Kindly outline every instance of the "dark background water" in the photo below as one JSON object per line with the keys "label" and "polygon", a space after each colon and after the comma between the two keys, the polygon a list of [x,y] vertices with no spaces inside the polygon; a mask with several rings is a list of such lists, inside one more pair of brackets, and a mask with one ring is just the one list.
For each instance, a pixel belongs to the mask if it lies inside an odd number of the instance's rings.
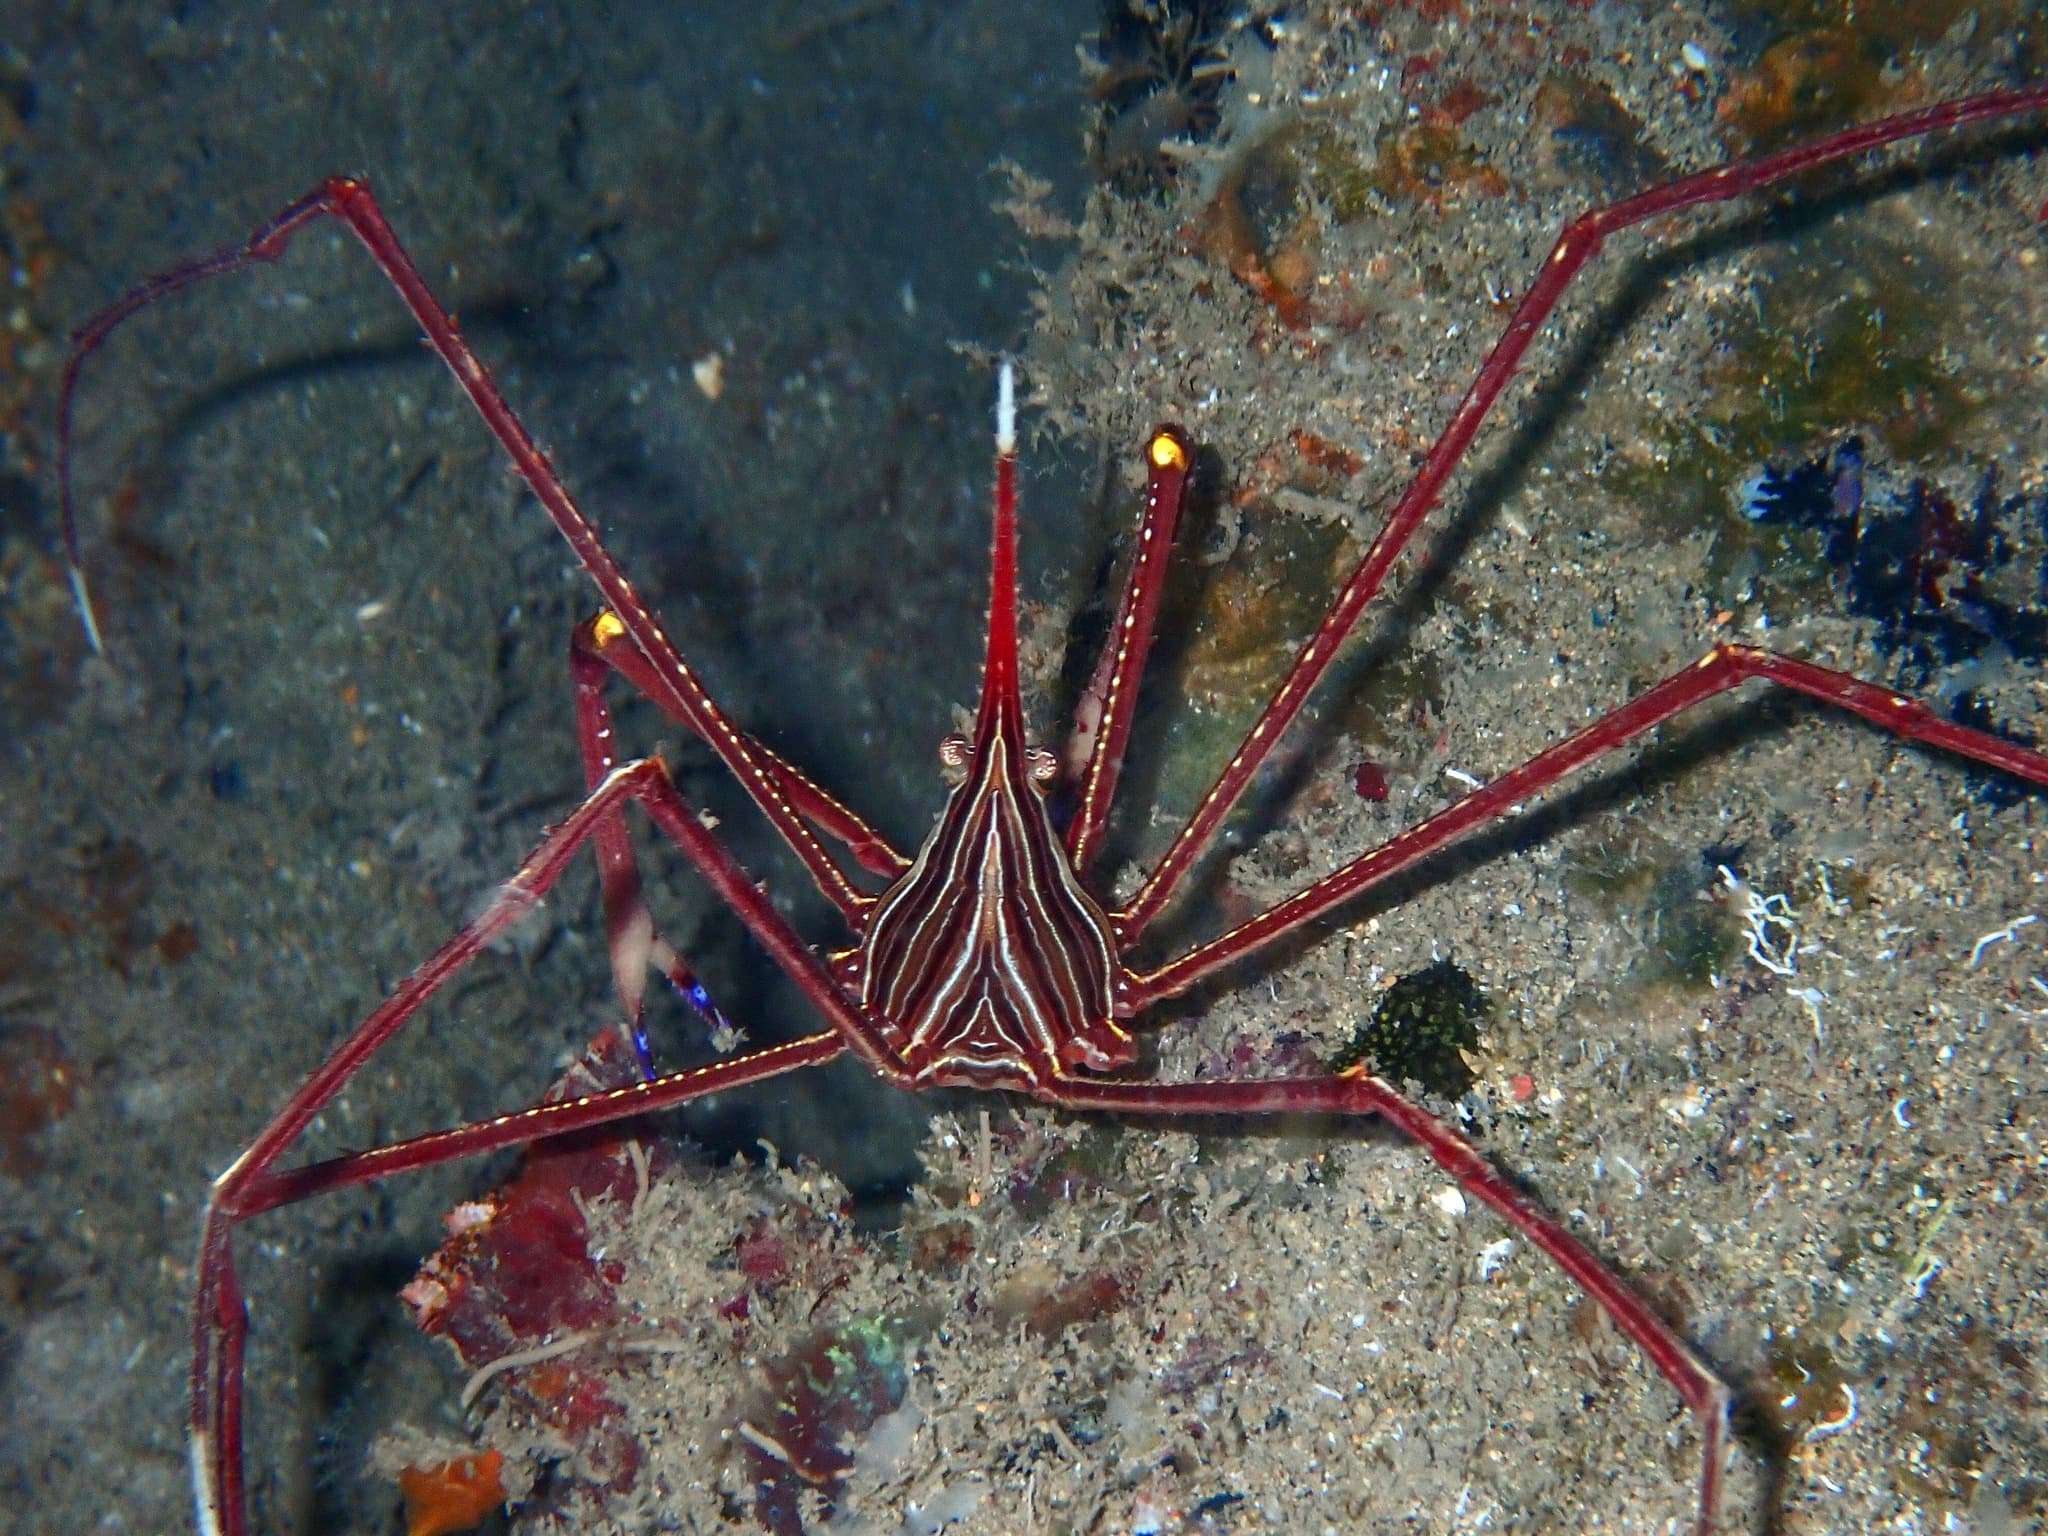
{"label": "dark background water", "polygon": [[[310,1066],[498,880],[579,791],[565,670],[567,633],[593,597],[360,250],[331,228],[308,231],[282,266],[211,284],[135,321],[93,362],[78,403],[85,548],[108,639],[108,663],[86,665],[62,597],[47,430],[61,334],[146,273],[244,233],[329,172],[368,175],[400,234],[724,705],[903,841],[915,840],[939,794],[934,747],[974,684],[985,589],[989,373],[955,343],[1002,350],[1021,338],[1031,277],[1014,227],[991,211],[1005,157],[1051,179],[1070,213],[1081,201],[1083,86],[1075,55],[1091,5],[769,3],[750,7],[247,7],[7,6],[4,209],[17,273],[5,427],[0,997],[7,1027],[11,1127],[68,1098],[69,1115],[13,1152],[1,1189],[0,1529],[174,1531],[188,1520],[182,1436],[188,1270],[203,1191]],[[254,1307],[252,1482],[263,1528],[381,1522],[347,1490],[388,1377],[436,1378],[400,1362],[390,1290],[434,1240],[437,1211],[486,1175],[476,1168],[271,1219],[242,1249]],[[326,1151],[528,1102],[607,1017],[605,961],[580,873],[533,932],[480,967],[314,1130]],[[703,1131],[832,1158],[856,1186],[903,1178],[920,1113],[849,1074],[775,1088]],[[798,1026],[802,1013],[671,860],[652,856],[665,924],[756,1041]],[[622,728],[641,750],[660,746],[822,942],[834,934],[695,749],[647,711],[627,709]],[[1027,592],[1074,570],[1082,501],[1034,460],[1028,485]],[[707,399],[691,365],[721,354],[723,392]],[[678,1016],[662,1049],[689,1051]]]}

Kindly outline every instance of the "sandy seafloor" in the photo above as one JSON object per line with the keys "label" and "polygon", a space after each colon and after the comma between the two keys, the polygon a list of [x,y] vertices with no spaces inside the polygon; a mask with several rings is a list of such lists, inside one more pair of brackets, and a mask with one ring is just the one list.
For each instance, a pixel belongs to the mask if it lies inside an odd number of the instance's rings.
{"label": "sandy seafloor", "polygon": [[[11,366],[37,386],[6,465],[0,987],[10,1059],[61,1048],[77,1102],[0,1172],[0,1530],[185,1529],[182,1424],[190,1254],[203,1190],[301,1076],[576,797],[563,653],[589,592],[356,249],[331,232],[302,237],[290,262],[171,303],[108,347],[80,398],[88,566],[103,601],[109,663],[82,665],[55,564],[46,336],[165,262],[243,231],[329,170],[359,170],[722,701],[907,845],[938,803],[934,745],[974,686],[984,591],[987,373],[951,343],[1022,348],[1034,394],[1025,550],[1035,638],[1056,641],[1132,508],[1121,472],[1152,420],[1179,416],[1251,495],[1202,545],[1235,603],[1196,609],[1182,712],[1148,710],[1158,820],[1184,809],[1203,767],[1315,609],[1288,594],[1321,583],[1442,419],[1515,290],[1570,211],[1725,152],[1712,102],[1755,41],[1719,13],[1574,5],[1524,31],[1617,98],[1654,154],[1590,160],[1531,151],[1499,18],[1407,15],[1325,36],[1325,7],[1301,7],[1236,148],[1301,113],[1362,144],[1401,119],[1401,61],[1430,54],[1494,98],[1462,126],[1507,193],[1381,200],[1322,229],[1307,332],[1290,332],[1185,237],[1227,157],[1190,166],[1173,198],[1094,207],[1077,239],[1031,241],[993,212],[1001,156],[1053,181],[1046,207],[1082,222],[1085,6],[766,6],[611,23],[484,7],[393,17],[15,7],[8,17],[9,200],[35,206],[50,256]],[[1334,1054],[1387,979],[1450,956],[1495,999],[1465,1108],[1488,1150],[1669,1311],[1740,1391],[1789,1406],[1775,1471],[1746,1440],[1730,1484],[1732,1530],[2038,1530],[2048,1515],[2048,1276],[2040,805],[1848,722],[1745,702],[1714,711],[1641,775],[1621,768],[1270,965],[1171,1013],[1155,1064],[1174,1077]],[[991,1201],[964,1270],[912,1274],[870,1236],[823,1317],[938,1310],[894,1444],[855,1475],[848,1518],[880,1532],[938,1504],[992,1530],[1683,1530],[1694,1439],[1671,1394],[1551,1269],[1403,1147],[1328,1125],[1257,1137],[1117,1124],[1090,1150],[1091,1193],[1030,1215]],[[1382,628],[1395,681],[1332,720],[1296,794],[1208,898],[1241,916],[1488,776],[1727,637],[1903,679],[1827,587],[1742,558],[1729,496],[1657,480],[1698,432],[1752,441],[1724,393],[1775,387],[1718,365],[1788,272],[1914,329],[1898,343],[1973,406],[1874,451],[1885,474],[2038,501],[2048,476],[2048,168],[2019,141],[1944,176],[1836,199],[1791,234],[1755,222],[1647,271],[1622,241],[1480,453],[1493,472],[1453,484],[1459,563]],[[458,1372],[408,1333],[392,1295],[487,1171],[463,1167],[262,1219],[244,1238],[257,1529],[391,1530],[396,1497],[363,1469],[369,1444],[397,1424],[455,1433]],[[322,1153],[529,1102],[608,1016],[590,879],[580,873],[513,949],[484,962],[315,1128]],[[636,1374],[636,1407],[684,1528],[709,1528],[745,1370],[816,1298],[764,1310],[743,1350],[706,1329],[704,1268],[773,1183],[731,1172],[665,1185],[629,1223],[636,1303],[704,1357]],[[912,1179],[923,1108],[843,1074],[776,1085],[694,1127],[724,1149],[763,1136],[869,1195]],[[1663,977],[1672,927],[1713,906],[1710,850],[1797,910],[1798,978],[1774,979],[1736,950],[1692,982]],[[756,1041],[803,1028],[801,1010],[669,859],[662,920]],[[2039,40],[1983,26],[1912,54],[1896,88],[1947,96],[2041,68]],[[697,754],[644,710],[624,714],[825,943],[833,935]],[[1122,1304],[1048,1342],[1020,1337],[974,1296],[1117,1273]],[[980,1178],[977,1105],[958,1101],[915,1213]],[[2040,732],[2039,667],[2020,661],[1976,674],[2005,726]],[[995,1104],[991,1145],[1021,1160],[1087,1128]],[[1286,458],[1298,429],[1359,456],[1334,485]],[[1854,409],[1785,426],[1786,456],[1870,427]],[[2045,551],[2035,511],[2003,529],[2029,582]],[[1350,790],[1362,755],[1392,781],[1383,805]],[[690,365],[717,351],[724,392],[707,399]],[[1722,77],[1683,91],[1689,41]]]}

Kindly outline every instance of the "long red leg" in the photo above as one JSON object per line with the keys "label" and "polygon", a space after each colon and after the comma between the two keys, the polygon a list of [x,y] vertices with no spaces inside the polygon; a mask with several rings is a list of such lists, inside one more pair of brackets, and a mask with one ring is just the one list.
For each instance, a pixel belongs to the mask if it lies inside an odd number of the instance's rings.
{"label": "long red leg", "polygon": [[1107,825],[1138,700],[1139,687],[1155,630],[1190,468],[1190,447],[1178,428],[1161,427],[1147,444],[1147,494],[1129,574],[1105,648],[1077,711],[1066,768],[1082,783],[1081,802],[1065,832],[1065,846],[1075,875],[1085,877]]}
{"label": "long red leg", "polygon": [[1700,1536],[1710,1532],[1718,1506],[1731,1392],[1673,1328],[1656,1315],[1635,1292],[1538,1203],[1491,1164],[1467,1138],[1405,1098],[1389,1084],[1358,1069],[1336,1077],[1160,1084],[1064,1080],[1048,1088],[1043,1097],[1066,1108],[1158,1115],[1253,1115],[1322,1114],[1377,1115],[1395,1125],[1468,1191],[1497,1212],[1555,1262],[1606,1311],[1672,1385],[1699,1422],[1703,1441],[1698,1523]]}
{"label": "long red leg", "polygon": [[[715,1027],[719,1019],[718,1010],[682,956],[656,933],[621,806],[600,820],[594,834],[608,947],[615,985],[644,1076],[654,1077],[652,1057],[643,1025],[646,975],[651,964]],[[619,764],[616,736],[604,690],[608,675],[615,670],[672,717],[688,725],[687,708],[665,679],[631,643],[621,623],[607,610],[578,626],[572,636],[570,662],[578,738],[587,787],[594,790]],[[766,747],[747,738],[765,767],[780,777],[785,794],[809,822],[845,843],[863,868],[894,877],[909,863],[853,812]]]}
{"label": "long red leg", "polygon": [[1868,123],[1799,148],[1727,163],[1580,216],[1563,232],[1442,433],[1269,704],[1159,864],[1115,921],[1124,944],[1133,943],[1168,901],[1320,679],[1439,497],[1440,492],[1520,365],[1525,352],[1573,279],[1612,235],[1666,214],[1732,199],[1880,147],[1964,124],[2048,110],[2048,86],[1993,93]]}
{"label": "long red leg", "polygon": [[[872,1027],[840,990],[828,970],[677,792],[659,759],[619,766],[538,847],[487,908],[413,973],[315,1070],[242,1155],[218,1178],[210,1194],[201,1243],[194,1325],[191,1434],[195,1489],[203,1531],[240,1536],[247,1530],[242,1485],[241,1384],[247,1321],[232,1262],[232,1227],[253,1214],[328,1189],[416,1169],[638,1114],[831,1059],[850,1049],[891,1080],[902,1079]],[[832,1029],[787,1045],[581,1100],[542,1106],[304,1168],[280,1171],[275,1166],[312,1120],[387,1042],[472,958],[541,900],[574,856],[630,800],[638,801],[826,1018]]]}
{"label": "long red leg", "polygon": [[150,278],[101,311],[75,332],[58,396],[56,453],[63,534],[75,588],[95,650],[101,642],[82,578],[71,483],[72,407],[80,368],[118,326],[146,307],[201,280],[282,258],[298,231],[324,217],[336,218],[355,234],[402,300],[529,488],[535,493],[633,643],[662,677],[683,721],[711,746],[805,865],[823,893],[850,916],[870,899],[849,882],[786,794],[780,776],[762,761],[754,744],[733,726],[676,650],[600,540],[596,529],[503,396],[445,308],[434,297],[363,181],[336,177],[320,184],[241,242],[197,258]]}
{"label": "long red leg", "polygon": [[1524,802],[1594,760],[1638,738],[1691,707],[1753,679],[1764,679],[1852,712],[1902,738],[1940,747],[2037,784],[2048,785],[2048,755],[1943,719],[1920,702],[1886,688],[1801,660],[1745,646],[1721,645],[1694,664],[1521,765],[1232,930],[1153,971],[1130,979],[1124,1005],[1132,1012],[1182,992],[1204,976],[1255,953],[1460,838],[1512,812]]}
{"label": "long red leg", "polygon": [[[744,737],[762,765],[780,778],[784,794],[807,821],[846,847],[861,870],[889,879],[899,878],[912,862],[854,811],[752,735]],[[576,628],[572,642],[572,655],[599,659],[673,718],[690,726],[686,703],[670,687],[666,678],[635,649],[608,614],[600,614]]]}
{"label": "long red leg", "polygon": [[[622,810],[619,806],[599,821],[594,834],[609,954],[617,991],[644,1077],[656,1075],[643,1023],[646,975],[651,964],[715,1028],[722,1022],[716,1006],[680,953],[657,935]],[[682,718],[681,704],[663,678],[631,644],[617,619],[605,611],[573,631],[570,661],[577,730],[587,789],[593,790],[620,765],[616,737],[604,690],[609,671],[616,669],[670,715]],[[765,764],[780,777],[792,803],[814,824],[845,842],[867,867],[882,863],[884,873],[898,873],[909,864],[850,810],[766,748],[753,743]]]}
{"label": "long red leg", "polygon": [[523,1112],[249,1180],[232,1210],[222,1204],[218,1186],[207,1210],[200,1252],[200,1277],[194,1312],[195,1351],[191,1381],[191,1463],[200,1528],[204,1536],[244,1536],[247,1528],[242,1444],[243,1361],[249,1322],[233,1264],[232,1241],[235,1226],[257,1214],[325,1192],[653,1112],[830,1061],[848,1049],[843,1038],[829,1031],[762,1051],[579,1100],[536,1106]]}
{"label": "long red leg", "polygon": [[[676,953],[660,939],[648,904],[622,805],[617,803],[597,820],[591,835],[599,871],[601,904],[614,986],[644,1078],[655,1074],[643,1022],[647,972],[661,948]],[[578,745],[588,794],[606,781],[619,764],[614,724],[603,693],[608,669],[581,645],[582,628],[571,643],[570,665]],[[662,965],[673,985],[687,987],[695,982],[678,955],[673,966]]]}

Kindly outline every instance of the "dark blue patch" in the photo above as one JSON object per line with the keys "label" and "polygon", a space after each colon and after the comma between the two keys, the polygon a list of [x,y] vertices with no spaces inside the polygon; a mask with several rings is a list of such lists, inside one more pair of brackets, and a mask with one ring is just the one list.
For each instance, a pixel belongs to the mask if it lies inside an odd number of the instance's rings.
{"label": "dark blue patch", "polygon": [[[1985,470],[1968,505],[1960,505],[1930,479],[1866,473],[1862,442],[1850,436],[1828,453],[1788,467],[1768,467],[1742,485],[1740,510],[1751,521],[1820,531],[1824,555],[1850,613],[1876,624],[1876,644],[1895,664],[1894,686],[1923,694],[1937,691],[1945,673],[1968,662],[2002,652],[2036,666],[2048,657],[2048,556],[2030,578],[1998,580],[2020,555],[2009,530],[2030,517],[2038,529],[2048,529],[2048,494],[2000,496],[1996,467]],[[1973,692],[1951,689],[1944,695],[1951,720],[2032,748],[2033,738],[1999,727],[1988,702]],[[1971,769],[1977,794],[1996,808],[2035,793],[2007,776],[1985,768]]]}

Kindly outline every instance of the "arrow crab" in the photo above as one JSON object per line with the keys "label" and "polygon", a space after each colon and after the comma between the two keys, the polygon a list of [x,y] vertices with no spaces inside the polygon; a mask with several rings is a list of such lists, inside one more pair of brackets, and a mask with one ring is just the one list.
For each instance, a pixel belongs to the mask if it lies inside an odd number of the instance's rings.
{"label": "arrow crab", "polygon": [[[1173,900],[1393,574],[1571,280],[1613,235],[1694,207],[1746,196],[1892,143],[2048,109],[2048,88],[2032,87],[1926,108],[1668,182],[1575,220],[1514,305],[1503,333],[1280,684],[1173,840],[1130,892],[1112,893],[1095,878],[1162,604],[1195,442],[1182,428],[1161,427],[1146,441],[1147,493],[1129,570],[1063,755],[1027,739],[1017,613],[1017,437],[1010,372],[1001,373],[989,624],[974,728],[945,751],[962,778],[923,845],[902,850],[720,708],[637,593],[414,266],[362,181],[329,179],[248,238],[147,281],[80,329],[60,405],[59,454],[69,538],[70,408],[80,366],[115,327],[163,296],[205,278],[282,256],[294,235],[317,220],[338,219],[362,241],[572,549],[602,604],[573,637],[572,684],[588,794],[461,931],[408,978],[290,1099],[212,1189],[197,1270],[191,1435],[199,1515],[204,1530],[244,1534],[242,1375],[248,1325],[233,1261],[235,1228],[265,1211],[324,1192],[496,1150],[551,1142],[850,1054],[900,1087],[988,1089],[1126,1121],[1321,1116],[1379,1118],[1407,1135],[1459,1188],[1556,1263],[1671,1384],[1693,1421],[1699,1529],[1715,1524],[1732,1392],[1678,1327],[1462,1131],[1365,1066],[1265,1076],[1238,1065],[1177,1081],[1143,1075],[1138,1030],[1148,1010],[1278,947],[1684,712],[1754,679],[1770,682],[2033,784],[2048,784],[2048,758],[1874,683],[1756,646],[1725,642],[1431,814],[1207,939],[1156,961],[1137,958],[1140,941]],[[627,1075],[519,1112],[297,1167],[284,1161],[314,1118],[451,978],[538,902],[587,844],[599,862],[608,949],[624,1027],[610,1065]],[[651,974],[713,1011],[686,960],[659,932],[643,891],[627,813],[642,814],[681,852],[821,1015],[817,1033],[687,1070],[663,1070],[641,1027]],[[796,931],[681,793],[660,758],[633,757],[616,742],[606,692],[616,674],[716,754],[845,921],[844,947],[821,952]],[[748,1418],[741,1437],[770,1460],[799,1464],[786,1437]]]}

